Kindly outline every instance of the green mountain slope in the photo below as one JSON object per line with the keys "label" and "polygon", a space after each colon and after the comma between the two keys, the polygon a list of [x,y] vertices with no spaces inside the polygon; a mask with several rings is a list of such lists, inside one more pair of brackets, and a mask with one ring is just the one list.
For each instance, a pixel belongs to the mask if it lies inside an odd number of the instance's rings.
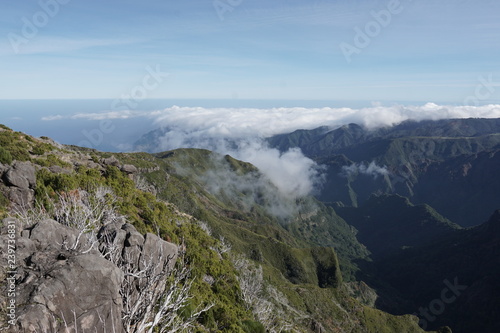
{"label": "green mountain slope", "polygon": [[367,246],[375,259],[383,257],[399,249],[425,245],[431,242],[455,233],[460,227],[439,215],[434,209],[427,205],[414,206],[407,198],[395,195],[373,196],[358,208],[350,207],[337,207],[338,214],[359,231],[357,237],[361,243]]}
{"label": "green mountain slope", "polygon": [[[153,155],[143,153],[127,154],[111,154],[75,147],[57,146],[47,138],[38,139],[4,128],[0,133],[2,143],[1,160],[2,181],[0,185],[2,196],[2,214],[7,215],[15,205],[16,193],[25,194],[29,201],[22,204],[39,205],[49,214],[53,211],[57,198],[79,190],[91,191],[100,187],[109,188],[117,199],[115,208],[142,233],[153,232],[185,249],[185,257],[192,269],[193,283],[192,307],[182,309],[188,313],[198,304],[214,304],[212,308],[199,318],[193,332],[261,332],[266,328],[271,331],[316,332],[326,331],[363,332],[422,332],[414,315],[395,316],[367,306],[356,300],[349,291],[348,282],[359,269],[355,261],[367,259],[368,251],[355,238],[355,231],[331,209],[311,198],[300,199],[284,197],[250,164],[203,150],[185,149]],[[36,171],[33,176],[22,174],[23,168]],[[25,161],[24,168],[17,164],[19,160]],[[37,181],[24,182],[24,178]]]}

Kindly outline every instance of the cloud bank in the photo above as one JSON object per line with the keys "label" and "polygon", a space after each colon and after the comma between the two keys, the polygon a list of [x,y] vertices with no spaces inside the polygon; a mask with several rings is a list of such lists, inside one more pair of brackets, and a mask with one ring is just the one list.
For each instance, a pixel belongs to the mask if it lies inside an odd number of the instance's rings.
{"label": "cloud bank", "polygon": [[[281,219],[286,219],[293,216],[300,211],[307,211],[315,208],[315,205],[305,201],[297,201],[295,197],[286,195],[297,189],[280,189],[267,177],[262,177],[257,173],[252,172],[244,174],[240,174],[234,171],[222,157],[212,155],[212,162],[216,167],[209,170],[202,174],[197,174],[193,176],[200,182],[204,184],[209,192],[223,200],[225,198],[230,200],[239,207],[237,208],[250,213],[257,205],[261,207],[270,214]],[[179,165],[176,170],[181,174],[187,172],[183,167]],[[276,170],[279,166],[274,167]]]}
{"label": "cloud bank", "polygon": [[173,106],[163,110],[151,111],[128,110],[122,111],[110,111],[95,113],[80,113],[72,115],[52,115],[40,118],[45,121],[51,121],[65,119],[105,120],[122,119],[131,119],[139,117],[147,117],[155,120],[159,126],[168,127],[182,135],[180,139],[194,136],[199,137],[224,137],[228,138],[255,137],[268,137],[273,135],[291,132],[297,129],[311,129],[323,126],[337,127],[350,123],[355,123],[370,129],[395,125],[407,120],[433,120],[457,118],[500,118],[500,104],[494,104],[479,106],[456,106],[428,103],[420,106],[395,105],[391,106],[376,105],[364,108],[306,108],[302,107],[261,109],[255,108],[220,108],[186,107]]}
{"label": "cloud bank", "polygon": [[355,163],[348,166],[343,166],[342,168],[341,175],[345,177],[349,177],[355,175],[361,174],[371,176],[375,179],[380,176],[384,176],[389,174],[389,172],[385,166],[379,166],[373,161],[367,165],[364,163]]}
{"label": "cloud bank", "polygon": [[[203,148],[231,155],[236,158],[256,165],[282,192],[291,197],[298,197],[312,192],[321,182],[321,167],[305,156],[297,149],[281,152],[266,145],[264,138],[279,134],[292,132],[298,129],[312,129],[322,126],[334,128],[350,123],[356,123],[368,129],[373,129],[396,125],[407,120],[434,120],[454,118],[500,118],[500,105],[464,106],[438,105],[433,103],[417,106],[398,105],[386,106],[377,104],[364,108],[306,108],[302,107],[261,109],[255,108],[214,108],[173,106],[163,110],[151,111],[143,111],[139,110],[76,114],[69,116],[54,115],[41,119],[47,121],[54,121],[62,119],[87,120],[99,121],[125,119],[132,121],[139,117],[146,117],[165,130],[156,140],[154,151],[162,151],[180,148]],[[371,164],[354,166],[345,172],[357,172],[374,175],[383,175],[383,168]]]}
{"label": "cloud bank", "polygon": [[311,129],[323,126],[335,127],[351,123],[356,123],[370,129],[395,125],[407,120],[434,120],[456,118],[500,118],[500,105],[470,106],[442,106],[432,103],[428,103],[422,106],[406,106],[402,105],[386,106],[377,106],[356,109],[350,108],[303,108],[299,107],[289,108],[256,109],[248,108],[205,108],[179,107],[175,106],[155,113],[157,123],[161,125],[184,130],[186,134],[200,136],[222,136],[231,138],[249,136],[269,137],[273,135],[291,132],[297,129]]}
{"label": "cloud bank", "polygon": [[[311,129],[323,126],[334,128],[349,123],[357,123],[369,129],[395,125],[407,120],[417,120],[478,117],[485,118],[493,118],[500,117],[500,105],[472,106],[441,106],[430,102],[422,106],[405,106],[401,105],[385,106],[376,105],[372,107],[359,109],[347,108],[276,108],[268,109],[234,108],[173,107],[151,113],[157,124],[165,129],[165,133],[158,141],[158,151],[186,147],[204,148],[220,152],[254,164],[286,195],[298,197],[308,194],[315,190],[321,182],[321,167],[309,158],[305,157],[299,149],[293,149],[286,152],[281,152],[266,145],[263,139],[277,134],[288,133],[298,129]],[[356,172],[376,177],[385,175],[387,170],[372,163],[368,165],[354,165],[344,170],[345,174]]]}

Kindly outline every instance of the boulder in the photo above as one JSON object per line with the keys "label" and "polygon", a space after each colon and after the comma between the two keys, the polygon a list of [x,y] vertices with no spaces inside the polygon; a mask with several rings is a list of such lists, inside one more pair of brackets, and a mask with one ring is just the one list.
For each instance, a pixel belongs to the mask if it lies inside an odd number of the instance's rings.
{"label": "boulder", "polygon": [[0,163],[0,176],[2,176],[9,168],[9,166],[7,165],[3,165],[5,164]]}
{"label": "boulder", "polygon": [[17,299],[18,304],[28,304],[25,306],[21,306],[18,312],[17,328],[21,331],[33,332],[38,331],[52,331],[55,327],[58,332],[71,331],[96,331],[112,332],[115,327],[117,332],[121,332],[121,320],[122,302],[119,292],[123,274],[120,269],[99,255],[93,254],[75,254],[58,251],[35,252],[31,257],[29,263],[35,270],[34,276],[29,279],[24,278],[30,283],[21,283]]}
{"label": "boulder", "polygon": [[[110,256],[105,257],[96,249],[84,254],[81,249],[69,250],[79,236],[79,231],[49,219],[40,221],[34,225],[24,229],[15,219],[5,219],[1,228],[0,241],[1,249],[6,248],[9,241],[8,225],[16,224],[16,258],[17,270],[15,274],[16,286],[17,322],[14,332],[123,332],[122,316],[123,312],[122,296],[120,290],[125,279],[123,271],[115,262],[127,262],[131,264],[128,268],[143,270],[145,263],[154,265],[156,271],[167,265],[174,266],[178,251],[176,246],[150,233],[143,236],[132,225],[120,220],[105,225],[98,231],[99,248],[102,252],[111,241],[116,248],[117,261],[109,261]],[[0,254],[0,267],[7,267],[7,254],[3,250]],[[3,289],[0,293],[0,307],[7,303],[6,294]],[[139,281],[135,282],[133,275],[127,278],[139,286]],[[0,272],[0,279],[4,279],[3,272]],[[132,294],[128,297],[138,297]]]}
{"label": "boulder", "polygon": [[57,165],[53,165],[48,168],[50,172],[57,174],[71,174],[73,170],[67,169]]}
{"label": "boulder", "polygon": [[77,230],[63,225],[53,220],[47,219],[48,220],[43,220],[35,224],[30,230],[30,240],[35,243],[36,246],[39,251],[43,251],[47,249],[61,249],[65,245],[70,247],[75,243],[78,236]]}
{"label": "boulder", "polygon": [[122,171],[128,174],[134,174],[138,172],[138,169],[133,165],[125,164],[121,167],[121,171]]}
{"label": "boulder", "polygon": [[170,243],[151,233],[148,233],[144,236],[138,232],[134,226],[128,223],[120,222],[115,222],[102,227],[99,231],[98,236],[100,243],[100,248],[102,252],[105,248],[107,244],[112,243],[121,250],[122,259],[126,262],[132,263],[143,270],[145,264],[153,264],[162,267],[167,264],[172,268],[176,261],[178,254],[178,249],[177,245]]}
{"label": "boulder", "polygon": [[13,186],[6,190],[7,197],[11,202],[14,207],[30,208],[34,206],[35,194],[34,190],[27,188],[21,188]]}
{"label": "boulder", "polygon": [[6,171],[4,175],[4,179],[7,185],[14,186],[23,189],[27,189],[29,188],[34,189],[36,186],[36,181],[35,168],[31,163],[27,162],[23,162],[15,161],[11,167]]}
{"label": "boulder", "polygon": [[120,166],[120,162],[119,161],[115,156],[111,156],[111,157],[103,159],[102,162],[105,165],[109,165],[118,167]]}
{"label": "boulder", "polygon": [[[15,276],[16,286],[17,322],[14,331],[25,332],[49,332],[86,331],[122,332],[121,318],[122,312],[122,301],[119,292],[123,277],[121,269],[104,258],[97,250],[84,254],[78,251],[65,250],[64,242],[69,245],[78,237],[78,230],[64,226],[52,220],[43,220],[29,228],[22,230],[21,224],[12,219],[4,219],[3,225],[16,224],[16,260],[17,268]],[[0,245],[5,249],[9,238],[3,227],[0,239]],[[7,256],[1,255],[0,260],[1,267],[7,267]],[[0,304],[5,304],[5,294],[0,295]]]}
{"label": "boulder", "polygon": [[124,245],[125,247],[140,246],[144,243],[144,237],[130,224],[127,223],[122,226],[122,230],[126,231],[126,237]]}
{"label": "boulder", "polygon": [[151,233],[147,233],[144,239],[144,243],[142,248],[141,257],[139,261],[141,269],[144,263],[153,262],[157,262],[161,259],[160,267],[167,265],[172,269],[177,259],[178,253],[178,247],[174,244],[167,242],[163,240],[158,236]]}

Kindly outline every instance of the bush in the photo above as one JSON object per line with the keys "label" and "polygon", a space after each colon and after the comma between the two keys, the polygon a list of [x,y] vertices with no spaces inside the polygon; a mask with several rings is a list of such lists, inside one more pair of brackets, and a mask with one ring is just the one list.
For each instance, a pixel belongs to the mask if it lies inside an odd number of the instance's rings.
{"label": "bush", "polygon": [[[42,155],[53,150],[54,148],[53,146],[47,143],[36,143],[33,148],[31,152],[35,155]],[[32,140],[31,140],[32,142],[34,141]],[[28,141],[30,141],[29,139]]]}
{"label": "bush", "polygon": [[242,322],[242,326],[245,332],[250,333],[264,333],[266,332],[265,328],[261,323],[249,320],[246,320]]}
{"label": "bush", "polygon": [[0,133],[0,146],[9,152],[12,157],[12,160],[26,161],[30,160],[30,156],[28,150],[29,150],[29,146],[25,140],[18,135],[20,134],[10,131],[4,131]]}
{"label": "bush", "polygon": [[9,151],[8,151],[2,147],[0,147],[0,163],[6,164],[10,164],[9,165],[12,163],[12,156]]}
{"label": "bush", "polygon": [[72,164],[62,161],[60,158],[53,154],[49,154],[49,155],[35,159],[34,160],[35,163],[41,166],[47,167],[54,166],[59,166],[63,168],[70,168]]}

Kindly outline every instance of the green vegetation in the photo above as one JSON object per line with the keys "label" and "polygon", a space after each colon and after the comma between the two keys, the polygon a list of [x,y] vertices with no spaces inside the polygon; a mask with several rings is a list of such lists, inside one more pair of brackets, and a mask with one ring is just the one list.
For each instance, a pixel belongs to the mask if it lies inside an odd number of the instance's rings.
{"label": "green vegetation", "polygon": [[[2,130],[0,132],[0,163],[11,164],[13,160],[24,161],[30,161],[35,160],[36,162],[38,158],[50,152],[60,150],[52,145],[43,141],[24,134],[20,132],[16,132],[3,125],[1,125]],[[38,163],[45,166],[56,165],[60,165],[60,163],[56,163],[55,159],[46,161],[41,159]]]}
{"label": "green vegetation", "polygon": [[30,160],[30,156],[29,151],[31,147],[30,143],[26,139],[25,135],[21,133],[6,130],[0,132],[0,146],[9,152],[13,160],[26,161]]}
{"label": "green vegetation", "polygon": [[0,147],[0,163],[10,165],[12,162],[13,161],[11,153],[9,151],[2,147]]}
{"label": "green vegetation", "polygon": [[[214,250],[219,246],[219,242],[200,228],[194,219],[184,216],[177,212],[174,206],[157,200],[154,195],[136,189],[133,181],[124,173],[114,166],[108,166],[103,174],[97,170],[81,167],[71,174],[55,174],[45,169],[38,170],[36,197],[39,203],[43,203],[47,210],[51,210],[51,198],[55,198],[56,194],[79,189],[91,190],[101,186],[110,187],[118,197],[116,204],[120,213],[126,215],[134,226],[142,233],[148,232],[159,233],[162,238],[178,244],[185,243],[186,249],[186,257],[192,268],[192,273],[196,278],[192,288],[193,295],[192,304],[216,303],[202,318],[201,323],[206,329],[215,329],[221,332],[244,332],[244,326],[241,320],[245,318],[252,320],[252,315],[243,306],[240,296],[239,287],[236,277],[236,273],[228,258],[220,255]],[[213,278],[214,284],[209,284],[202,279],[207,275]]]}
{"label": "green vegetation", "polygon": [[10,202],[8,198],[4,195],[4,193],[0,191],[0,220],[6,217],[7,212],[8,214],[8,209]]}
{"label": "green vegetation", "polygon": [[48,154],[48,155],[41,157],[38,158],[34,160],[34,163],[44,167],[57,166],[61,166],[59,167],[71,169],[72,167],[71,163],[65,162],[55,155],[53,154]]}
{"label": "green vegetation", "polygon": [[[311,198],[299,200],[281,197],[273,185],[263,179],[255,167],[227,156],[221,156],[205,150],[184,149],[152,155],[142,153],[126,154],[113,154],[122,164],[131,164],[141,170],[139,176],[154,186],[154,194],[137,188],[133,179],[115,166],[88,167],[81,165],[77,167],[64,161],[84,155],[97,164],[112,154],[86,149],[70,148],[66,151],[60,151],[44,142],[7,130],[0,133],[1,145],[14,159],[31,161],[39,166],[37,173],[36,199],[49,213],[53,208],[53,201],[58,195],[80,189],[90,192],[100,187],[110,188],[116,196],[116,209],[128,219],[141,233],[150,232],[159,234],[162,238],[185,247],[185,257],[191,268],[193,280],[191,304],[181,311],[187,316],[200,304],[215,304],[210,310],[202,315],[194,332],[265,332],[268,325],[286,323],[297,332],[310,332],[313,323],[323,326],[326,331],[379,332],[420,332],[414,316],[398,317],[364,306],[349,295],[343,281],[353,280],[359,268],[357,263],[368,259],[368,251],[357,241],[352,229],[334,210]],[[232,254],[243,256],[262,269],[262,294],[272,301],[268,311],[275,314],[274,322],[263,322],[256,314],[256,309],[245,303],[240,285],[244,272],[236,270]],[[48,170],[52,165],[64,168],[66,172],[54,173]],[[223,248],[230,244],[231,255]]]}

